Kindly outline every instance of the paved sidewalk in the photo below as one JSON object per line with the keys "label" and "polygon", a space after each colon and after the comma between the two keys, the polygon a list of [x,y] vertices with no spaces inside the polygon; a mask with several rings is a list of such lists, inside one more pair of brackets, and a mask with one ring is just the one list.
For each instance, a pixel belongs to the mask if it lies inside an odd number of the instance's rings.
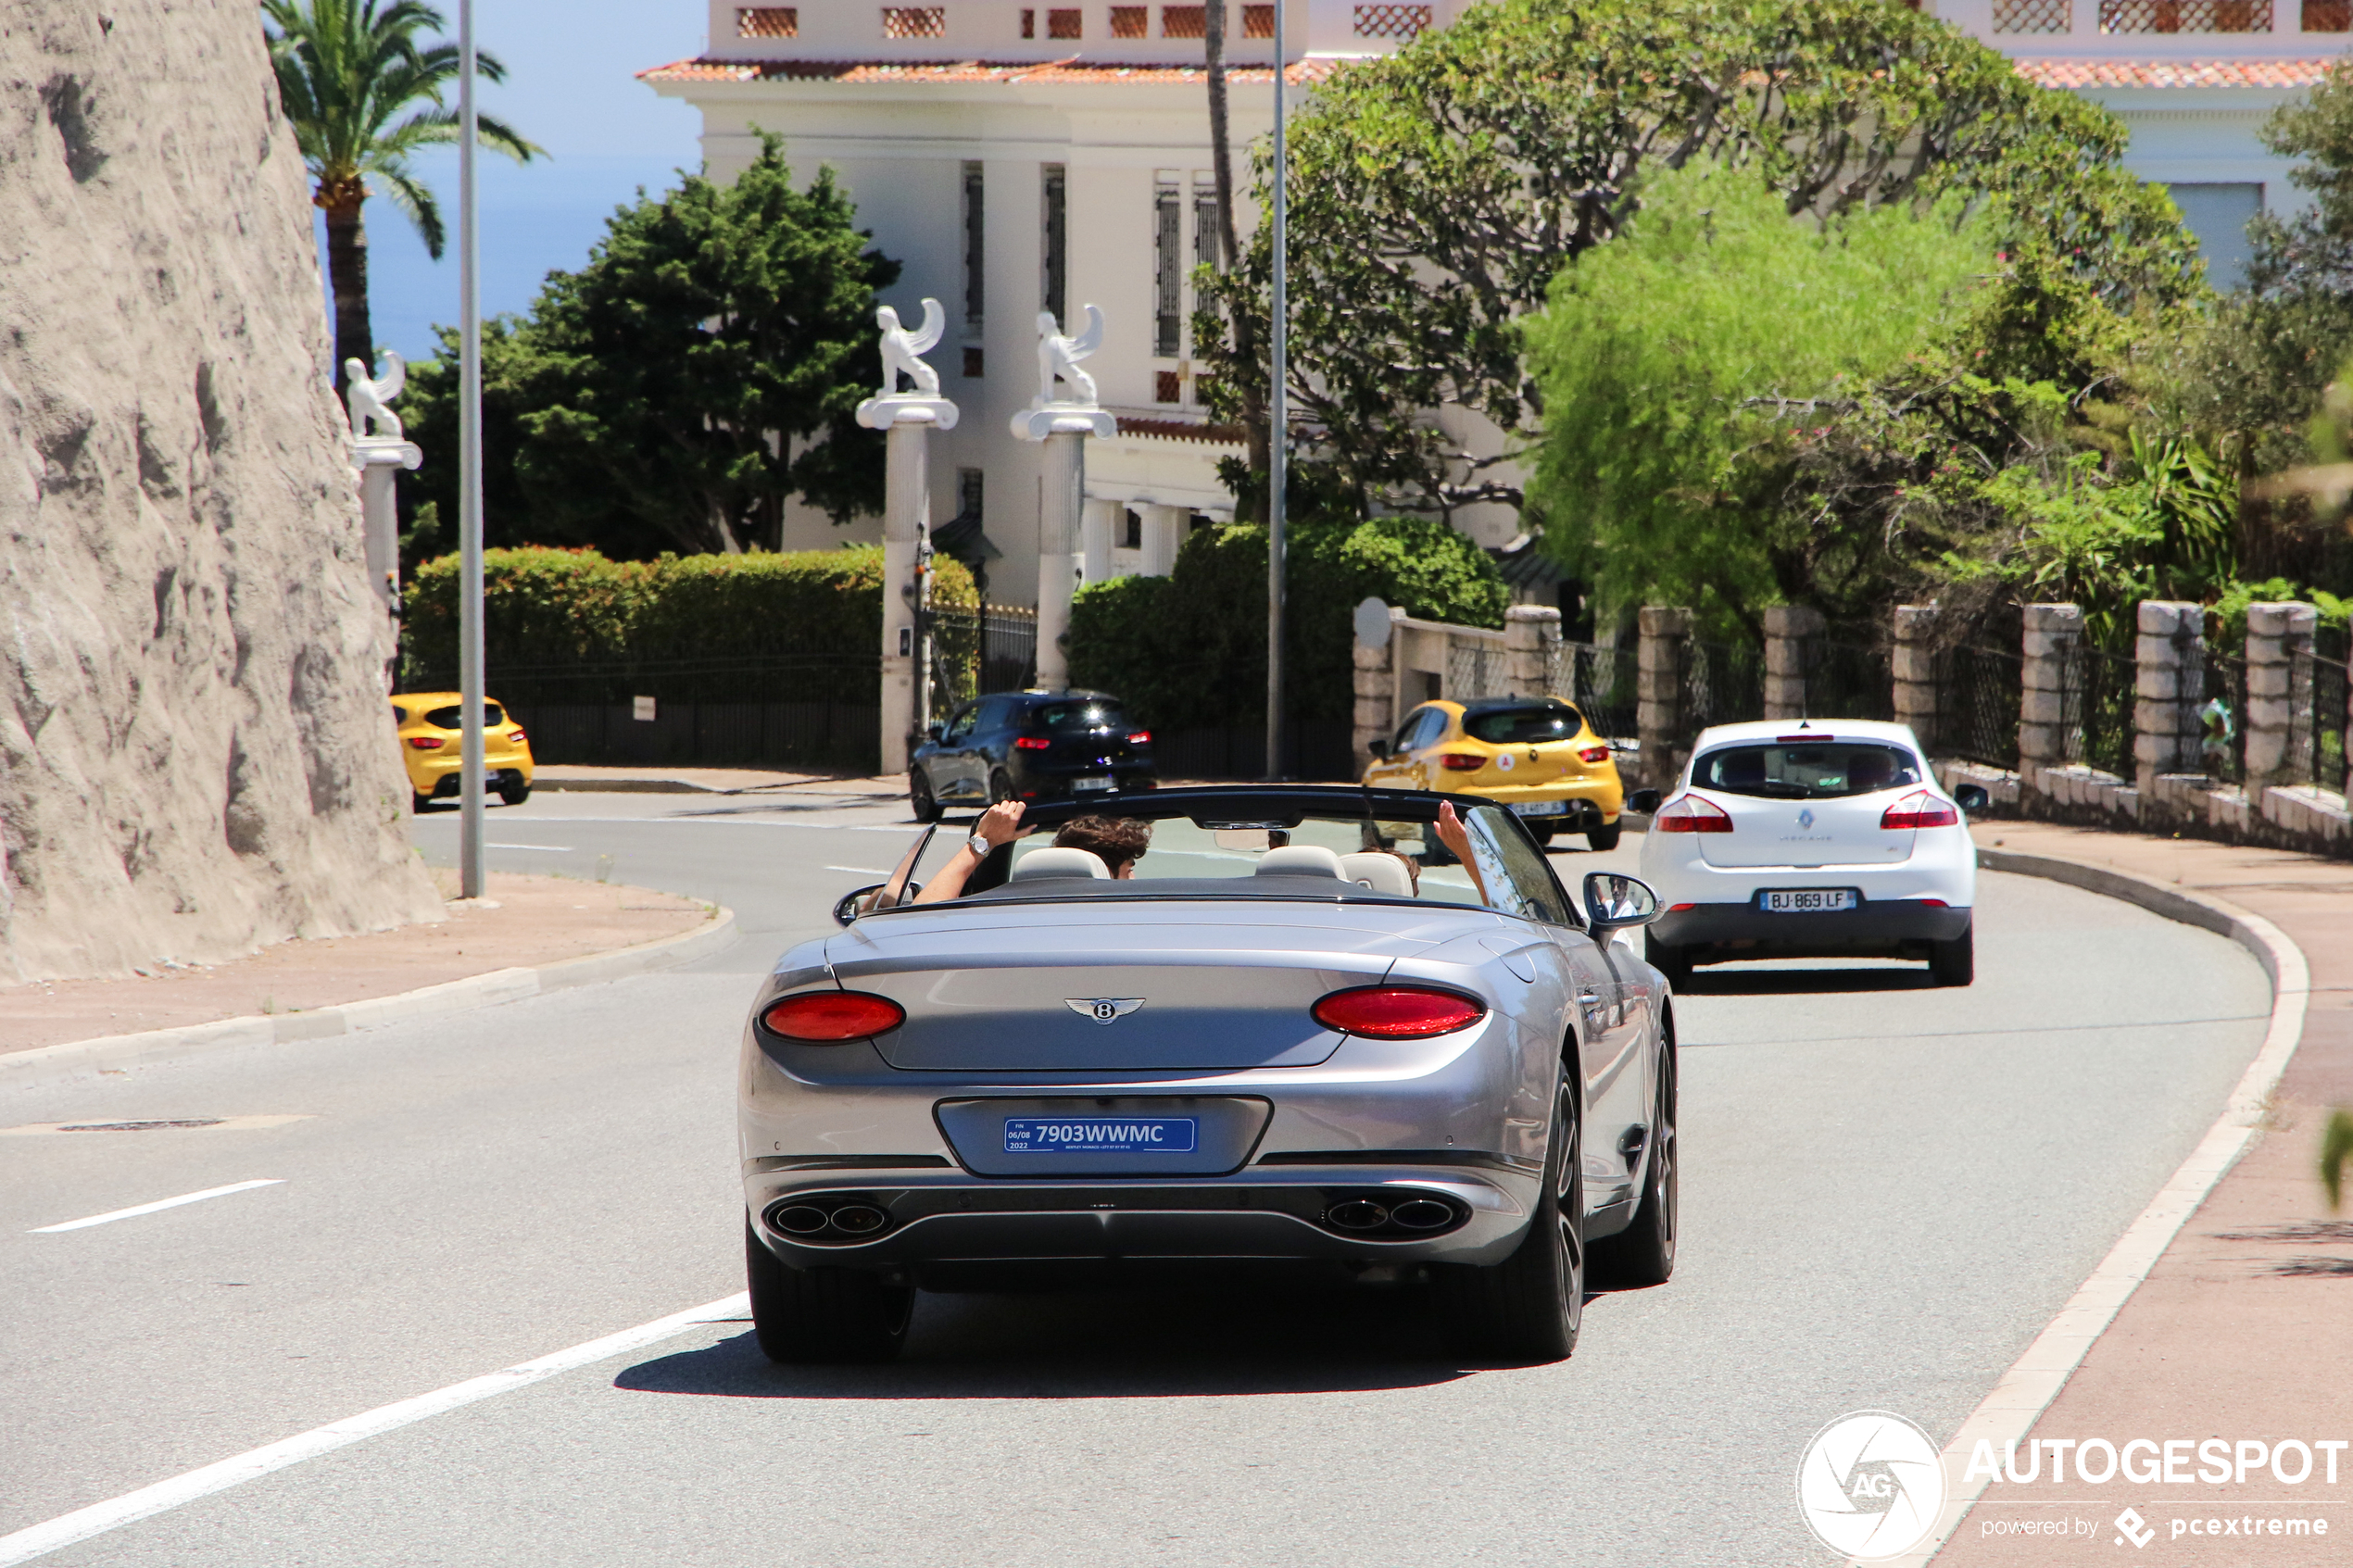
{"label": "paved sidewalk", "polygon": [[[2032,1439],[2193,1439],[2187,1474],[2196,1474],[2196,1442],[2353,1439],[2353,1210],[2331,1216],[2315,1174],[2320,1129],[2330,1105],[2353,1105],[2353,864],[2280,851],[2010,822],[1989,822],[1973,829],[1980,846],[2099,866],[2220,897],[2275,922],[2300,947],[2312,970],[2304,1032],[2259,1138],[2198,1208],[2034,1426]],[[2332,1486],[2321,1461],[2302,1484],[2285,1485],[2259,1464],[2244,1485],[2086,1485],[2071,1474],[2070,1486],[2004,1485],[1992,1487],[1933,1561],[1942,1566],[2133,1561],[2227,1564],[2317,1564],[2353,1562],[2353,1450],[2342,1451]],[[2158,1532],[2142,1551],[2125,1544],[2114,1517],[2128,1503]],[[2326,1518],[2326,1537],[2267,1533],[2269,1519]],[[1994,1535],[2020,1522],[2066,1520],[2074,1532],[2064,1536]],[[2206,1539],[2205,1520],[2232,1515],[2223,1540]],[[2019,1464],[2048,1451],[2020,1445]]]}
{"label": "paved sidewalk", "polygon": [[691,930],[709,918],[706,905],[670,894],[558,877],[491,872],[484,902],[452,902],[445,922],[354,936],[283,943],[243,960],[211,966],[157,967],[149,975],[0,987],[0,1055],[76,1041],[194,1025],[249,1015],[291,1013],[393,996],[500,970],[544,965],[634,946]]}

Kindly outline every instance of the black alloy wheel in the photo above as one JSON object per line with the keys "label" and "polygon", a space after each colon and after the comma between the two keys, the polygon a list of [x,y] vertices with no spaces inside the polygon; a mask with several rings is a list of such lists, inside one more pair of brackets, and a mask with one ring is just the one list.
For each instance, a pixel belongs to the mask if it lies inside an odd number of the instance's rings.
{"label": "black alloy wheel", "polygon": [[1671,1041],[1661,1056],[1652,1126],[1650,1157],[1641,1203],[1628,1230],[1592,1244],[1590,1261],[1594,1283],[1606,1288],[1639,1288],[1666,1284],[1675,1266],[1679,1216],[1679,1159],[1676,1126],[1678,1098],[1676,1056]]}
{"label": "black alloy wheel", "polygon": [[756,1340],[766,1358],[778,1363],[878,1363],[895,1359],[905,1342],[915,1292],[912,1286],[892,1284],[875,1272],[831,1266],[797,1269],[783,1264],[759,1238],[746,1216],[747,1276]]}
{"label": "black alloy wheel", "polygon": [[924,766],[919,761],[910,767],[910,797],[912,812],[915,821],[922,823],[936,822],[941,818],[942,810],[936,798]]}
{"label": "black alloy wheel", "polygon": [[1516,1249],[1500,1264],[1489,1266],[1434,1264],[1430,1269],[1433,1296],[1465,1351],[1471,1356],[1519,1362],[1554,1362],[1572,1356],[1579,1332],[1586,1281],[1582,1218],[1581,1127],[1572,1066],[1563,1065],[1542,1184],[1527,1233]]}

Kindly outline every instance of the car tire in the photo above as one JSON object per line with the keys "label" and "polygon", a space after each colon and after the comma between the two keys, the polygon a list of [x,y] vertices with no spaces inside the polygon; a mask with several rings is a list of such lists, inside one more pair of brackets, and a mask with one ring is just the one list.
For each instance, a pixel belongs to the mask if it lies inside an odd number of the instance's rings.
{"label": "car tire", "polygon": [[1615,822],[1590,830],[1585,834],[1590,849],[1595,852],[1604,852],[1615,850],[1620,843],[1623,828],[1622,822]]}
{"label": "car tire", "polygon": [[1689,983],[1692,967],[1688,949],[1675,945],[1663,942],[1645,932],[1645,955],[1647,961],[1666,977],[1671,985],[1680,987]]}
{"label": "car tire", "polygon": [[797,1269],[782,1264],[753,1231],[748,1216],[746,1227],[747,1277],[756,1341],[766,1358],[779,1363],[878,1363],[896,1358],[904,1342],[912,1314],[914,1288],[889,1283],[874,1272],[830,1266]]}
{"label": "car tire", "polygon": [[1973,982],[1973,925],[1954,940],[1934,942],[1931,946],[1930,964],[1932,980],[1939,986],[1969,986]]}
{"label": "car tire", "polygon": [[1002,768],[991,769],[988,780],[988,803],[992,805],[1013,798],[1013,788],[1010,774]]}
{"label": "car tire", "polygon": [[433,798],[425,794],[412,792],[412,810],[414,814],[424,814]]}
{"label": "car tire", "polygon": [[1521,1244],[1502,1262],[1491,1266],[1433,1264],[1429,1270],[1434,1298],[1466,1354],[1518,1362],[1555,1362],[1572,1355],[1579,1331],[1585,1286],[1580,1146],[1574,1079],[1565,1068],[1556,1093],[1554,1123],[1535,1211]]}
{"label": "car tire", "polygon": [[1551,824],[1541,824],[1524,822],[1523,824],[1531,836],[1541,846],[1549,848],[1554,839],[1557,830]]}
{"label": "car tire", "polygon": [[520,806],[529,798],[533,786],[527,783],[518,782],[512,784],[501,784],[497,791],[500,799],[508,806]]}
{"label": "car tire", "polygon": [[921,823],[931,823],[940,820],[942,810],[930,786],[926,773],[919,764],[911,769],[910,790],[911,809],[915,821]]}
{"label": "car tire", "polygon": [[1641,1204],[1626,1231],[1592,1242],[1587,1261],[1592,1282],[1604,1288],[1640,1288],[1667,1284],[1674,1270],[1679,1213],[1679,1183],[1676,1122],[1678,1101],[1676,1057],[1671,1043],[1662,1054],[1651,1134],[1652,1147]]}

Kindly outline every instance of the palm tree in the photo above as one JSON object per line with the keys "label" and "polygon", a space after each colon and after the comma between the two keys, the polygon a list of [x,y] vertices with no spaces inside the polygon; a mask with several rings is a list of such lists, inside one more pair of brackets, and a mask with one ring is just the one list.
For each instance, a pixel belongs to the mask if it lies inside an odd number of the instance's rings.
{"label": "palm tree", "polygon": [[[374,362],[367,294],[366,239],[361,212],[372,181],[412,221],[434,260],[443,255],[446,234],[436,200],[410,169],[408,157],[418,148],[458,141],[459,118],[443,94],[459,78],[461,61],[457,44],[443,40],[420,48],[415,34],[445,27],[443,15],[420,0],[396,0],[380,10],[375,0],[261,0],[264,18],[275,30],[265,34],[286,115],[315,185],[313,201],[325,214],[330,280],[335,305],[335,383],[339,393],[346,385],[345,361]],[[481,143],[523,162],[544,152],[490,116],[476,116]],[[490,55],[477,51],[477,72],[492,82],[504,80],[504,67]]]}

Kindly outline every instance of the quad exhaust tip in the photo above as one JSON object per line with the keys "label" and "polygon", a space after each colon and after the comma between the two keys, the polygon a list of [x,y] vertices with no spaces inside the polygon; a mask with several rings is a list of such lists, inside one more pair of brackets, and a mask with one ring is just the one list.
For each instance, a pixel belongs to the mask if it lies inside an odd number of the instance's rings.
{"label": "quad exhaust tip", "polygon": [[1343,1230],[1361,1232],[1378,1229],[1390,1221],[1391,1212],[1380,1204],[1365,1198],[1353,1198],[1333,1205],[1326,1216],[1330,1224]]}
{"label": "quad exhaust tip", "polygon": [[1447,1204],[1428,1198],[1415,1198],[1397,1206],[1389,1216],[1393,1223],[1407,1229],[1420,1231],[1434,1230],[1451,1223],[1455,1217],[1453,1210]]}
{"label": "quad exhaust tip", "polygon": [[882,1209],[867,1204],[849,1204],[833,1210],[831,1217],[833,1227],[847,1234],[860,1236],[872,1234],[885,1228],[889,1223],[888,1216]]}
{"label": "quad exhaust tip", "polygon": [[768,1211],[768,1222],[774,1231],[796,1239],[817,1241],[861,1239],[878,1235],[891,1226],[891,1217],[886,1210],[868,1201],[837,1203],[831,1209],[809,1202],[782,1202]]}

